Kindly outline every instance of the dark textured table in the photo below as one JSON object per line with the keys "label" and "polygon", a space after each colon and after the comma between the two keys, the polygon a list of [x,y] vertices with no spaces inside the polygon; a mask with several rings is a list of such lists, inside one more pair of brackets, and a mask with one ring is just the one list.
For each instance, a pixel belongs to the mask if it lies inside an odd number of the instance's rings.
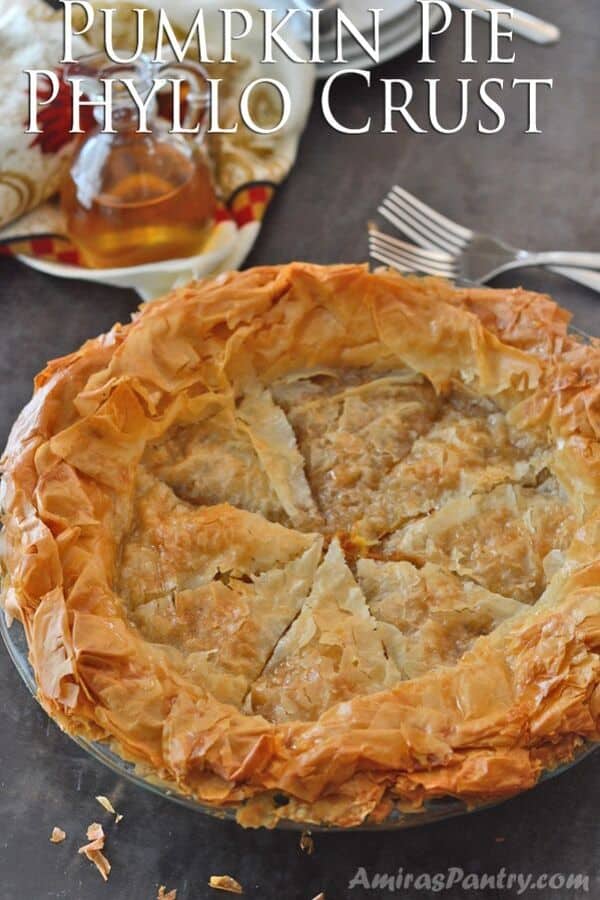
{"label": "dark textured table", "polygon": [[[389,890],[348,888],[359,865],[370,873],[438,873],[455,866],[476,875],[497,873],[503,866],[512,873],[580,873],[589,878],[589,896],[600,896],[599,838],[600,753],[562,775],[498,807],[422,829],[392,833],[317,834],[312,857],[300,852],[297,833],[244,832],[234,824],[208,819],[123,782],[83,753],[51,723],[32,700],[5,653],[0,653],[2,720],[0,739],[0,893],[2,900],[90,900],[111,897],[127,900],[154,900],[159,883],[178,888],[178,900],[222,897],[205,886],[210,873],[231,873],[243,883],[246,897],[274,900],[308,900],[323,890],[328,900],[388,896]],[[524,136],[525,116],[521,95],[506,95],[509,122],[502,134],[478,137],[472,125],[456,136],[372,133],[354,137],[337,134],[325,126],[317,103],[301,144],[298,163],[273,204],[249,264],[283,262],[295,257],[322,262],[365,260],[366,224],[389,185],[398,181],[458,219],[534,249],[598,249],[600,151],[598,71],[600,8],[597,1],[521,0],[524,6],[560,24],[564,34],[559,46],[542,50],[515,38],[516,66],[460,65],[458,26],[436,42],[437,67],[418,66],[415,51],[374,71],[371,90],[355,79],[335,90],[336,111],[346,124],[360,124],[368,110],[380,128],[382,101],[376,78],[395,75],[422,81],[425,75],[442,75],[449,124],[457,107],[455,77],[466,74],[477,82],[488,75],[555,76],[554,91],[543,96],[539,109],[543,135]],[[0,439],[3,443],[13,419],[30,394],[32,377],[48,359],[63,354],[118,320],[125,321],[138,303],[133,293],[42,276],[13,261],[1,260]],[[575,313],[577,325],[600,335],[600,296],[541,271],[502,278],[502,285],[518,283],[553,293]],[[109,821],[93,798],[107,793],[126,818],[110,828],[107,853],[114,868],[106,886],[95,869],[75,853],[91,820]],[[517,896],[516,889],[453,890],[444,896]],[[47,840],[54,824],[65,828],[68,839],[56,847]],[[574,897],[585,892],[546,889],[532,892],[541,897]],[[485,25],[476,22],[476,48],[484,56],[487,42]],[[423,109],[424,90],[418,86],[415,110]],[[430,892],[407,889],[403,896],[428,896]]]}

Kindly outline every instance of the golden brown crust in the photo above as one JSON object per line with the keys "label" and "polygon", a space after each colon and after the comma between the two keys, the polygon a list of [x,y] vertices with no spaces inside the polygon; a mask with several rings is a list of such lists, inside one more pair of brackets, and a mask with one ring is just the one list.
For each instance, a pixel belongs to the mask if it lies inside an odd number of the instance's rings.
{"label": "golden brown crust", "polygon": [[[274,824],[280,817],[348,826],[385,817],[392,805],[416,809],[428,798],[452,794],[474,803],[511,794],[534,784],[543,769],[569,758],[582,740],[600,738],[600,451],[600,348],[578,343],[566,333],[567,314],[548,299],[520,291],[458,290],[434,279],[409,279],[352,266],[294,265],[255,269],[191,285],[143,308],[132,322],[54,362],[37,378],[35,395],[14,426],[4,457],[5,608],[24,624],[42,704],[67,730],[114,742],[122,754],[208,804],[240,804],[244,824]],[[264,572],[297,580],[302,555],[310,553],[324,520],[307,487],[292,430],[260,390],[300,373],[365,370],[383,374],[407,366],[427,379],[441,398],[458,388],[500,410],[508,443],[482,507],[481,529],[494,490],[518,509],[520,492],[539,492],[535,542],[527,515],[517,536],[533,561],[531,584],[486,614],[492,630],[432,671],[401,681],[388,679],[392,658],[383,653],[372,671],[361,671],[358,695],[339,666],[332,678],[334,704],[303,716],[244,713],[252,708],[251,686],[264,699],[282,674],[253,648],[273,646],[303,605],[305,618],[329,635],[330,599],[297,585],[297,601],[264,631],[248,631],[242,661],[224,652],[223,663],[232,688],[220,701],[211,686],[217,676],[204,646],[193,647],[194,667],[178,648],[147,637],[130,610],[176,591],[175,635],[206,602],[206,582],[226,571],[219,595],[241,622],[250,623],[252,606],[271,596]],[[270,472],[271,495],[242,483],[235,508],[224,504],[216,480],[203,501],[202,482],[177,468],[177,428],[186,427],[195,454],[204,434],[192,429],[216,415],[233,417],[241,429],[226,470],[239,485],[238,471]],[[515,474],[507,467],[513,428],[539,447],[552,479],[511,488]],[[408,524],[389,539],[410,563],[442,563],[452,555],[437,529],[437,558],[420,557],[425,538]],[[510,587],[481,568],[469,571],[486,603]],[[399,620],[387,618],[363,644],[372,663]],[[357,550],[378,539],[357,518],[352,536],[340,535],[343,547]],[[304,667],[310,666],[311,645],[289,630],[287,640]],[[359,585],[347,621],[371,621]],[[343,631],[329,638],[332,653],[347,640]],[[432,440],[420,411],[415,433]],[[563,538],[546,547],[558,519]],[[476,461],[470,491],[482,490]],[[251,430],[256,408],[261,408],[262,428]],[[287,805],[273,804],[275,793],[285,793]],[[189,579],[200,570],[211,572],[196,583]],[[483,448],[490,443],[478,424]],[[363,647],[358,627],[352,639]]]}

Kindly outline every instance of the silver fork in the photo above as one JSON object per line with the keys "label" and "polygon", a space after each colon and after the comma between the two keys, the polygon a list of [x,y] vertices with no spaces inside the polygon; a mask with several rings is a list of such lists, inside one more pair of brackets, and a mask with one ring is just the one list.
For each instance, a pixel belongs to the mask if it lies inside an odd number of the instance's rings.
{"label": "silver fork", "polygon": [[433,250],[425,250],[391,236],[370,225],[369,230],[369,237],[370,255],[379,261],[403,271],[419,272],[453,279],[458,278],[453,258],[447,253]]}
{"label": "silver fork", "polygon": [[595,289],[600,289],[600,273],[586,271],[590,269],[600,269],[600,253],[578,252],[549,252],[535,253],[513,247],[491,236],[473,231],[452,221],[401,188],[395,185],[379,207],[379,213],[426,251],[420,251],[415,247],[388,236],[371,225],[369,233],[371,256],[389,265],[403,264],[407,270],[414,270],[482,283],[501,273],[512,269],[542,265],[550,266],[561,274]]}

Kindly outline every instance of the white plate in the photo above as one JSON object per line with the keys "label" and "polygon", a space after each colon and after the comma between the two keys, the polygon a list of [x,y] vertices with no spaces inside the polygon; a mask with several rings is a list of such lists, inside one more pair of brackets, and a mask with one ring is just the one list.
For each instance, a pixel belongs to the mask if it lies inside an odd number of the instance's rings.
{"label": "white plate", "polygon": [[363,33],[369,33],[372,29],[373,18],[368,9],[381,8],[380,19],[380,27],[412,10],[410,9],[415,6],[415,0],[377,0],[377,2],[364,2],[364,0],[340,0],[339,7],[352,21],[355,26]]}
{"label": "white plate", "polygon": [[[418,15],[412,26],[406,31],[400,30],[397,37],[392,37],[389,43],[385,40],[380,44],[379,64],[382,64],[405,52],[421,41],[422,32],[420,15]],[[358,54],[350,56],[350,52],[346,53],[347,63],[339,63],[325,62],[315,66],[317,79],[323,79],[341,70],[351,68],[369,69],[377,65],[373,59],[358,48]],[[441,10],[436,7],[431,8],[430,20],[432,29],[441,21]]]}
{"label": "white plate", "polygon": [[[388,14],[382,13],[380,20],[380,37],[388,29],[404,26],[406,22],[421,14],[421,7],[413,0],[397,0],[392,11]],[[347,2],[342,2],[338,6],[348,14],[361,33],[371,41],[373,36],[372,17],[368,12],[369,4],[359,4],[355,2],[350,2],[351,6],[360,7],[363,12],[357,15],[355,11],[349,11]],[[286,27],[286,38],[291,33],[306,44],[310,45],[311,37],[310,20],[307,13],[299,9]],[[322,36],[319,41],[320,55],[327,60],[335,55],[337,44],[336,32],[332,29],[331,33]],[[273,6],[279,14],[277,20],[281,20],[291,7],[288,0],[274,0]],[[347,31],[343,29],[344,44],[356,48],[356,42]],[[384,4],[378,3],[370,3],[371,8],[383,8]]]}
{"label": "white plate", "polygon": [[[380,37],[383,38],[384,33],[396,27],[400,27],[418,15],[421,16],[421,8],[414,0],[410,0],[410,2],[405,4],[399,4],[399,10],[392,16],[380,19]],[[320,38],[320,47],[325,53],[336,46],[336,37],[335,30]],[[359,28],[362,34],[371,39],[373,33],[372,20],[370,16],[366,27]],[[344,31],[344,35],[349,42],[351,39]],[[372,8],[378,6],[374,2]],[[340,8],[345,9],[342,3]]]}
{"label": "white plate", "polygon": [[224,222],[215,229],[209,239],[207,245],[201,254],[192,257],[165,260],[136,266],[96,269],[62,263],[32,256],[17,256],[20,260],[32,268],[47,274],[65,278],[92,281],[120,287],[134,288],[144,300],[159,296],[172,288],[196,278],[206,277],[221,269],[222,264],[235,251],[240,241],[240,231],[233,222]]}
{"label": "white plate", "polygon": [[[416,9],[402,18],[400,22],[391,24],[380,32],[380,56],[391,44],[396,44],[408,34],[414,34],[416,28],[420,27],[420,10]],[[363,57],[366,55],[364,51],[359,44],[352,40],[349,40],[344,43],[344,57],[350,62],[355,59]]]}

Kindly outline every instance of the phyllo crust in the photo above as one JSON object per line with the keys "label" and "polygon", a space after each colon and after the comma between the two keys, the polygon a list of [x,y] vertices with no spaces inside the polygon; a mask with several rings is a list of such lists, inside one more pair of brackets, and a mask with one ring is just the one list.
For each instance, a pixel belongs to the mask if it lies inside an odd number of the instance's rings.
{"label": "phyllo crust", "polygon": [[582,743],[600,738],[600,347],[569,335],[567,314],[548,298],[517,290],[458,289],[435,279],[406,278],[353,265],[324,267],[295,263],[199,281],[141,309],[134,319],[51,364],[36,379],[34,396],[15,424],[3,460],[3,604],[24,625],[40,698],[50,715],[70,732],[106,741],[172,787],[214,806],[234,806],[242,823],[274,825],[281,818],[346,826],[384,820],[394,807],[417,810],[429,799],[452,794],[472,804],[506,796],[533,785],[544,770],[570,758]]}

